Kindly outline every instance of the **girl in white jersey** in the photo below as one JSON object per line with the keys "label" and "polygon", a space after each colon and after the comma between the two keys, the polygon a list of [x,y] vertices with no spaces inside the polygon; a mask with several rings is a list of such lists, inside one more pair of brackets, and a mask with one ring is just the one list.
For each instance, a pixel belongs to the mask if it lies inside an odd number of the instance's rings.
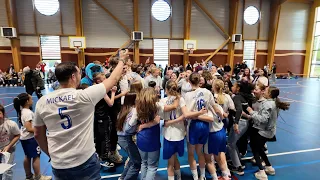
{"label": "girl in white jersey", "polygon": [[[13,121],[6,118],[5,117],[5,109],[1,104],[0,107],[0,163],[13,164],[15,155],[16,144],[20,137],[20,133],[18,125]],[[0,180],[13,180],[13,168],[12,168],[8,170],[4,173],[5,174],[0,175]],[[2,156],[6,157],[8,158],[3,158]],[[4,161],[2,160],[5,159]]]}
{"label": "girl in white jersey", "polygon": [[[210,123],[210,132],[209,136],[208,141],[205,146],[205,156],[207,167],[210,173],[214,180],[218,179],[214,163],[211,158],[214,154],[214,158],[217,162],[222,172],[223,179],[230,179],[231,175],[227,165],[225,153],[226,151],[226,129],[224,125],[225,120],[224,122],[215,115],[214,117],[214,121]],[[227,119],[228,115],[228,110],[230,109],[234,110],[235,108],[232,100],[230,96],[226,94],[222,93],[224,86],[224,82],[218,79],[214,81],[212,88],[215,94],[216,103],[217,103],[221,106],[220,109],[224,115],[224,118]]]}
{"label": "girl in white jersey", "polygon": [[178,87],[177,83],[173,80],[169,80],[166,84],[166,91],[167,97],[160,100],[160,103],[163,104],[170,105],[174,103],[174,100],[179,99],[179,104],[177,108],[171,111],[163,113],[161,118],[165,120],[163,131],[164,140],[163,143],[163,159],[168,161],[168,165],[167,169],[168,173],[168,180],[174,180],[174,174],[176,174],[178,180],[181,180],[180,164],[177,158],[177,153],[181,158],[184,154],[184,146],[185,128],[184,121],[185,117],[196,117],[207,112],[204,108],[200,111],[196,112],[188,112],[186,106],[184,99],[179,95],[178,91]]}
{"label": "girl in white jersey", "polygon": [[[21,131],[20,136],[21,144],[25,154],[24,163],[24,167],[26,175],[26,180],[50,180],[53,178],[50,176],[45,176],[41,175],[40,170],[40,155],[41,151],[34,137],[34,129],[32,123],[34,119],[34,113],[29,109],[32,107],[33,103],[32,97],[26,93],[21,93],[13,100],[13,104],[18,116],[20,124],[21,124]],[[32,163],[33,169],[35,174],[33,175],[31,171],[31,160],[32,158]]]}
{"label": "girl in white jersey", "polygon": [[139,125],[137,136],[137,146],[139,150],[142,162],[141,169],[141,180],[151,180],[155,179],[156,174],[159,162],[160,150],[161,146],[160,139],[160,128],[159,124],[160,118],[158,114],[164,111],[170,111],[176,109],[180,102],[176,101],[171,105],[165,105],[158,102],[158,97],[156,91],[152,88],[145,88],[137,95],[136,102],[136,109],[137,113],[138,121],[141,125]]}
{"label": "girl in white jersey", "polygon": [[185,97],[187,108],[190,111],[198,111],[205,107],[208,111],[206,115],[210,118],[206,119],[189,119],[187,128],[188,150],[188,159],[190,167],[194,180],[198,180],[198,175],[197,171],[196,162],[194,158],[194,150],[196,150],[198,157],[199,165],[201,174],[200,175],[200,180],[205,179],[205,160],[203,152],[203,145],[207,142],[209,134],[209,122],[214,121],[213,115],[216,113],[219,117],[223,117],[223,113],[219,110],[219,105],[215,104],[213,94],[208,90],[203,88],[199,88],[200,74],[196,73],[190,74],[189,80],[191,84],[192,88],[191,92],[186,93]]}

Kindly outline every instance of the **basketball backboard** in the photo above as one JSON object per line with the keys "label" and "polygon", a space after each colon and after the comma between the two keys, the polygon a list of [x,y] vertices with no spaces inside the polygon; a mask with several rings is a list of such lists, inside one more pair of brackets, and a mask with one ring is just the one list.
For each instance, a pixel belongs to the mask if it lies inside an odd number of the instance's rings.
{"label": "basketball backboard", "polygon": [[69,36],[69,48],[75,49],[77,48],[81,49],[85,49],[86,47],[86,41],[85,37],[75,36]]}
{"label": "basketball backboard", "polygon": [[184,50],[191,50],[189,49],[197,50],[197,41],[195,40],[184,40]]}

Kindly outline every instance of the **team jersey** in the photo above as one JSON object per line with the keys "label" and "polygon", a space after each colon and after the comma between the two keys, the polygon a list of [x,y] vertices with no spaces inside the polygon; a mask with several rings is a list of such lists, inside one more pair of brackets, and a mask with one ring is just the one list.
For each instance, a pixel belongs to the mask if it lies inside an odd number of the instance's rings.
{"label": "team jersey", "polygon": [[117,131],[118,136],[128,136],[136,134],[138,120],[137,122],[137,113],[136,108],[132,108],[129,112],[123,124],[123,128],[122,131]]}
{"label": "team jersey", "polygon": [[[164,127],[163,130],[163,136],[169,141],[180,141],[184,139],[185,135],[185,130],[184,121],[181,121],[181,122],[173,124],[168,127]],[[182,115],[181,108],[185,106],[186,106],[184,99],[181,97],[180,96],[179,106],[174,110],[168,112],[164,112],[161,114],[161,118],[165,120],[172,120],[176,119]],[[160,100],[160,103],[168,105],[174,104],[173,103],[176,98],[175,96],[170,96]]]}
{"label": "team jersey", "polygon": [[[224,126],[224,124],[218,115],[213,111],[212,113],[213,115],[213,121],[209,123],[210,132],[217,132],[221,130]],[[221,106],[217,106],[222,114],[224,113],[224,111],[222,107]]]}
{"label": "team jersey", "polygon": [[95,105],[105,96],[106,92],[105,86],[102,84],[98,84],[89,87],[83,90],[77,90],[73,88],[65,88],[59,89],[40,98],[36,106],[34,126],[46,126],[48,132],[47,134],[48,148],[51,159],[52,166],[57,169],[67,169],[79,166],[88,160],[95,152],[95,147],[93,135],[93,126]]}
{"label": "team jersey", "polygon": [[204,115],[212,116],[211,117],[213,116],[212,110],[213,112],[213,107],[215,103],[213,95],[210,91],[204,88],[199,88],[195,90],[190,92],[187,92],[185,96],[185,102],[189,102],[186,105],[188,110],[193,112],[196,111],[200,111],[204,106],[208,111],[208,113]]}
{"label": "team jersey", "polygon": [[[222,95],[224,96],[224,103],[219,105],[223,108],[224,112],[228,113],[229,111],[229,109],[235,110],[235,106],[233,101],[230,95],[228,94],[223,93]],[[218,96],[218,94],[215,94],[214,97],[217,98]]]}
{"label": "team jersey", "polygon": [[21,123],[22,123],[20,136],[20,140],[26,140],[30,139],[34,137],[34,133],[29,132],[25,127],[25,123],[31,121],[32,126],[33,124],[33,122],[32,122],[34,119],[34,114],[30,109],[24,108],[21,111]]}

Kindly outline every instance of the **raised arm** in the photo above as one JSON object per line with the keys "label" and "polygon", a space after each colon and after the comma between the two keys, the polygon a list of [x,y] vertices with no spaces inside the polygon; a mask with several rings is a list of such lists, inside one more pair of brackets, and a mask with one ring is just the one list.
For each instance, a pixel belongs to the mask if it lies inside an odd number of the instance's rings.
{"label": "raised arm", "polygon": [[111,74],[110,77],[103,81],[103,83],[105,87],[107,92],[118,82],[121,77],[124,64],[125,64],[125,60],[124,59],[127,55],[128,54],[128,50],[125,50],[125,52],[121,51],[120,52],[120,59],[117,66],[116,67]]}

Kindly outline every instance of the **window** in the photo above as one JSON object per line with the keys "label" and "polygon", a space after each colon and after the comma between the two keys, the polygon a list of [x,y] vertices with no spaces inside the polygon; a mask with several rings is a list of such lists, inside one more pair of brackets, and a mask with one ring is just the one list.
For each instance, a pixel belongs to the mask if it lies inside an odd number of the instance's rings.
{"label": "window", "polygon": [[40,42],[42,58],[42,61],[46,63],[46,65],[45,70],[48,71],[49,69],[54,70],[54,64],[58,62],[59,63],[61,62],[60,41],[60,37],[58,36],[40,36]]}
{"label": "window", "polygon": [[253,6],[250,6],[246,8],[244,12],[244,18],[245,22],[249,25],[253,25],[257,23],[260,17],[260,13],[258,9],[257,8]]}
{"label": "window", "polygon": [[59,9],[59,1],[57,0],[34,0],[34,4],[36,9],[42,14],[48,16],[49,16],[53,15],[57,13]]}
{"label": "window", "polygon": [[249,69],[250,67],[250,70],[254,67],[255,63],[256,44],[256,41],[246,40],[245,39],[244,44],[243,57],[243,61],[246,61],[246,63],[248,67]]}
{"label": "window", "polygon": [[171,8],[169,4],[164,0],[157,0],[152,6],[151,10],[153,17],[159,21],[165,21],[170,17],[171,13]]}
{"label": "window", "polygon": [[316,10],[316,17],[314,37],[312,56],[311,66],[310,77],[319,77],[320,75],[320,11],[319,6]]}
{"label": "window", "polygon": [[167,39],[155,39],[153,40],[154,52],[154,63],[158,64],[157,65],[157,67],[160,63],[163,68],[168,64],[169,56],[169,40]]}

